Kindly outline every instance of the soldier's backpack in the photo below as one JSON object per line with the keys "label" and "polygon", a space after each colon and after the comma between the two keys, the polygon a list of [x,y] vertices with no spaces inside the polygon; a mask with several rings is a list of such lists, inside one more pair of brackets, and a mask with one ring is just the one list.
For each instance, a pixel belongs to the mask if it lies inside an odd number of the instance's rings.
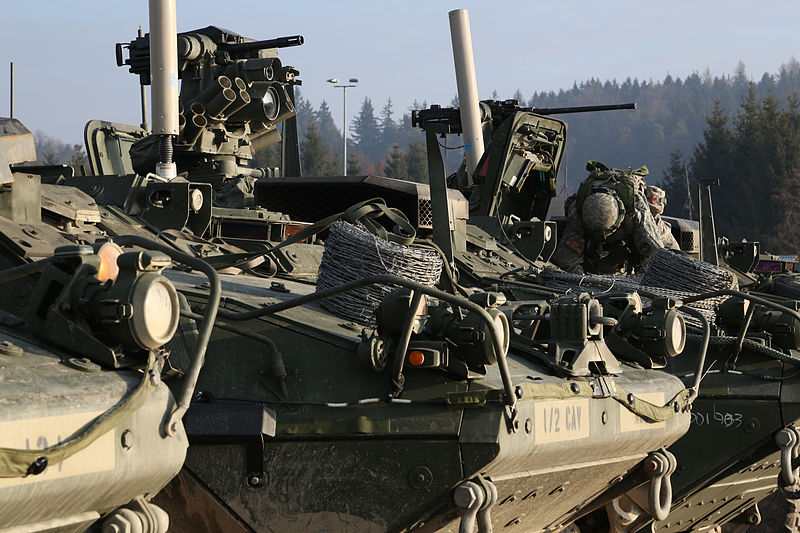
{"label": "soldier's backpack", "polygon": [[643,177],[648,175],[649,171],[646,166],[635,169],[622,170],[610,168],[598,161],[591,160],[587,162],[586,169],[590,173],[580,186],[576,198],[576,207],[579,215],[582,215],[582,210],[586,197],[595,189],[601,189],[614,190],[624,206],[627,214],[633,214],[634,208],[635,180],[633,176]]}

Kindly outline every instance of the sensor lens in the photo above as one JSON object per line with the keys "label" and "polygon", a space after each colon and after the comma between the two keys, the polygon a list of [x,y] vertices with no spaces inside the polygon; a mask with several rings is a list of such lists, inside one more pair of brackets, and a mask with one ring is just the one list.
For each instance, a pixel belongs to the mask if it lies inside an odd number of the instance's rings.
{"label": "sensor lens", "polygon": [[268,121],[272,121],[276,119],[279,113],[280,107],[277,93],[271,86],[263,97],[263,108],[264,114]]}

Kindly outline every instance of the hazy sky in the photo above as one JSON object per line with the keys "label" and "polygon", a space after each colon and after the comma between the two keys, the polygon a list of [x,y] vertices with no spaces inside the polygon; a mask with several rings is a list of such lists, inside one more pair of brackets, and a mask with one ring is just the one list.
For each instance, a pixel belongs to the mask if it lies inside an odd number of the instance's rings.
{"label": "hazy sky", "polygon": [[[255,39],[303,34],[305,45],[279,51],[282,62],[300,69],[303,95],[316,105],[327,99],[337,124],[341,123],[342,93],[325,82],[329,78],[360,78],[359,88],[348,90],[349,117],[356,113],[364,96],[371,96],[377,111],[390,96],[398,115],[415,100],[448,105],[456,92],[447,12],[455,8],[469,9],[480,97],[489,98],[494,90],[507,99],[519,88],[527,98],[535,91],[557,90],[592,77],[624,79],[628,76],[661,81],[667,73],[681,77],[708,68],[713,75],[731,74],[741,59],[749,77],[759,79],[764,72],[775,73],[800,47],[800,3],[796,0],[751,2],[735,0],[603,1],[417,1],[242,1],[178,0],[178,32],[216,25]],[[0,116],[8,116],[8,63],[14,60],[16,72],[15,115],[31,128],[72,143],[81,141],[85,122],[94,118],[137,124],[140,120],[137,78],[115,64],[114,43],[132,41],[140,23],[147,32],[147,0],[99,0],[47,1],[3,2],[0,52]]]}

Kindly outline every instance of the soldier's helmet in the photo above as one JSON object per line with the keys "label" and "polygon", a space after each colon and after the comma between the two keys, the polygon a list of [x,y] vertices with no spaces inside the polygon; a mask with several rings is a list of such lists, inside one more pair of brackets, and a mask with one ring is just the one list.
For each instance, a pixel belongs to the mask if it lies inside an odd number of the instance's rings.
{"label": "soldier's helmet", "polygon": [[645,190],[646,195],[651,213],[655,216],[662,214],[666,205],[666,198],[664,189],[654,186],[647,186]]}
{"label": "soldier's helmet", "polygon": [[581,220],[586,231],[598,237],[606,238],[617,230],[622,224],[625,213],[624,205],[613,189],[594,189],[584,200],[581,212]]}

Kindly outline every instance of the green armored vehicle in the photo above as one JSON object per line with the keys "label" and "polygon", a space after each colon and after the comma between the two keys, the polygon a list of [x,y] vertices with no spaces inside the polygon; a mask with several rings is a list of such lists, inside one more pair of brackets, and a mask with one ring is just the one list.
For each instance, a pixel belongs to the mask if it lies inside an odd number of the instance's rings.
{"label": "green armored vehicle", "polygon": [[[704,531],[733,520],[753,525],[761,521],[757,503],[780,486],[784,493],[795,499],[799,495],[792,487],[797,480],[797,402],[792,391],[797,387],[798,346],[796,332],[800,330],[797,281],[778,257],[759,254],[757,243],[732,243],[725,241],[718,251],[707,181],[701,190],[702,223],[671,219],[673,233],[686,256],[663,250],[658,252],[639,276],[574,275],[547,269],[514,271],[502,277],[513,286],[589,292],[602,300],[602,294],[635,293],[644,298],[669,297],[704,313],[708,327],[693,319],[683,356],[656,361],[617,343],[613,335],[624,328],[624,313],[615,317],[620,321],[608,337],[608,344],[621,349],[646,367],[660,367],[682,378],[687,383],[700,383],[698,400],[693,403],[692,426],[688,434],[670,448],[680,464],[674,476],[674,502],[669,517],[649,524],[650,518],[640,515],[637,504],[629,497],[618,499],[609,514],[612,523],[630,530]],[[513,188],[514,172],[506,173],[501,164],[500,171],[487,172],[476,185],[458,186],[480,202],[471,202],[471,220],[495,219],[495,234],[514,244],[529,223],[518,222],[529,217],[528,202],[513,203],[521,194]],[[499,132],[512,123],[522,110],[515,102],[501,103],[488,102],[484,130]],[[488,169],[500,150],[519,153],[513,138],[498,133],[477,168]],[[426,120],[451,123],[451,128],[460,129],[459,120],[445,118],[452,110],[433,109],[422,113],[423,128]],[[707,342],[709,346],[704,372],[698,375],[688,354],[701,352]],[[487,208],[485,189],[508,197]],[[498,279],[485,279],[486,283],[497,287]],[[537,110],[546,115],[552,110]]]}
{"label": "green armored vehicle", "polygon": [[[86,129],[87,148],[94,176],[76,176],[65,167],[23,167],[6,153],[15,182],[0,192],[3,262],[27,272],[40,262],[66,264],[53,286],[44,273],[13,279],[0,277],[3,311],[21,318],[55,349],[89,357],[81,364],[100,377],[129,375],[116,368],[141,366],[153,355],[179,402],[161,411],[157,429],[162,440],[181,434],[180,417],[190,444],[182,471],[154,501],[171,516],[170,530],[381,531],[487,530],[504,527],[522,531],[557,530],[630,494],[645,508],[645,515],[663,519],[670,507],[675,458],[664,449],[687,431],[697,387],[656,369],[644,368],[605,340],[621,314],[637,306],[631,294],[592,297],[514,282],[516,274],[545,268],[556,237],[551,224],[528,219],[517,227],[519,238],[508,246],[497,240],[490,216],[471,224],[467,199],[447,189],[438,149],[431,152],[431,187],[375,177],[344,179],[278,178],[275,171],[251,166],[253,150],[283,139],[284,173],[298,168],[292,92],[298,72],[277,60],[277,47],[303,43],[300,37],[256,42],[215,26],[170,37],[142,36],[118,49],[118,60],[148,83],[147,63],[167,81],[153,90],[156,109],[152,136],[143,129],[94,120]],[[517,188],[542,210],[558,168],[567,130],[563,122],[524,111],[506,133],[516,149],[507,160],[518,168]],[[625,315],[627,330],[616,335],[647,353],[678,355],[685,342],[684,318],[668,299],[655,299],[649,311]],[[158,276],[159,302],[170,300],[174,325],[152,342],[131,345],[125,321],[164,325],[148,297],[138,309],[135,279]],[[112,284],[91,278],[101,268],[93,252],[105,241],[151,251],[119,256],[120,277]],[[129,491],[150,498],[176,472],[183,456],[176,456],[149,485]],[[121,497],[69,513],[96,518],[127,502]],[[9,509],[18,493],[0,493],[0,509]],[[664,333],[655,341],[641,336],[642,329]],[[690,362],[700,375],[702,348]],[[145,448],[153,458],[162,452],[153,442]],[[123,434],[116,436],[122,451],[130,441]],[[10,509],[1,525],[14,525]],[[53,313],[41,312],[53,300]]]}
{"label": "green armored vehicle", "polygon": [[[169,526],[169,515],[149,500],[182,469],[188,443],[182,420],[193,390],[186,389],[179,404],[161,378],[169,374],[165,345],[173,338],[179,323],[179,299],[174,285],[161,273],[175,261],[205,272],[217,289],[206,302],[209,307],[197,341],[193,342],[191,364],[199,370],[219,300],[219,280],[215,271],[201,260],[169,250],[165,254],[156,243],[142,239],[95,242],[93,246],[75,243],[43,221],[39,201],[40,176],[13,169],[12,164],[35,159],[33,136],[15,119],[0,119],[4,166],[0,167],[0,210],[3,227],[2,309],[0,316],[0,523],[4,531],[83,531],[90,527],[107,531],[143,531],[165,533]],[[145,249],[124,251],[119,245],[136,244]]]}

